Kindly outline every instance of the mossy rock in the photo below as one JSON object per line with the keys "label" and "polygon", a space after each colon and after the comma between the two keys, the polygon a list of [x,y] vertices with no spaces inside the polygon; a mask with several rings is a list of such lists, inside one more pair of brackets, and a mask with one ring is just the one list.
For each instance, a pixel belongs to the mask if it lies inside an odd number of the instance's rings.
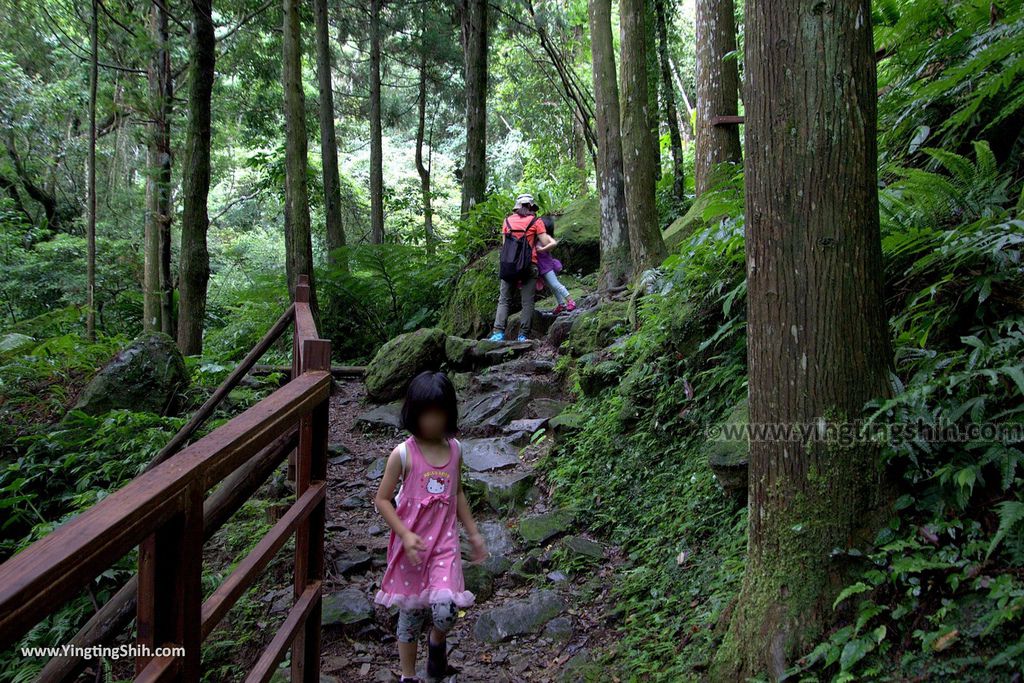
{"label": "mossy rock", "polygon": [[565,273],[588,274],[596,272],[600,264],[600,234],[601,224],[599,199],[597,195],[591,195],[578,200],[566,207],[562,212],[555,215],[555,238],[560,242],[553,253],[563,264]]}
{"label": "mossy rock", "polygon": [[449,334],[461,337],[477,338],[490,331],[497,308],[500,283],[498,272],[499,251],[493,250],[482,256],[467,267],[458,278],[441,313],[440,326]]}
{"label": "mossy rock", "polygon": [[576,555],[591,560],[599,560],[603,559],[604,553],[604,549],[602,545],[582,536],[569,536],[562,540],[562,545],[567,549]]}
{"label": "mossy rock", "polygon": [[467,472],[463,475],[462,484],[468,496],[475,500],[484,500],[494,510],[500,513],[511,512],[536,497],[536,475],[531,471],[512,471],[510,472]]}
{"label": "mossy rock", "polygon": [[568,530],[574,521],[575,515],[573,511],[564,509],[559,509],[546,513],[526,517],[520,520],[519,531],[525,542],[532,545],[542,544],[549,539]]}
{"label": "mossy rock", "polygon": [[74,408],[95,416],[116,409],[122,409],[160,414],[174,414],[180,406],[180,394],[189,384],[190,379],[183,358],[174,341],[169,335],[161,332],[149,332],[139,336],[130,345],[119,352],[101,369],[80,394]]}
{"label": "mossy rock", "polygon": [[430,369],[438,369],[447,356],[445,351],[447,336],[440,328],[422,328],[413,332],[397,336],[382,346],[367,367],[365,381],[368,398],[379,403],[391,401],[402,397],[413,377],[420,372]]}
{"label": "mossy rock", "polygon": [[[749,422],[748,400],[744,399],[733,407],[722,424],[726,427],[719,431],[720,438],[707,441],[708,462],[717,480],[725,492],[738,499],[745,499],[748,483],[749,443],[746,436],[745,427]],[[742,438],[735,438],[736,432],[742,432]]]}
{"label": "mossy rock", "polygon": [[469,365],[471,355],[475,345],[475,340],[465,338],[452,335],[446,336],[445,352],[447,363],[452,367],[461,368]]}
{"label": "mossy rock", "polygon": [[567,344],[568,352],[574,357],[579,357],[610,345],[616,338],[628,332],[627,312],[628,301],[611,301],[579,314],[569,333]]}
{"label": "mossy rock", "polygon": [[465,588],[474,594],[476,603],[484,602],[494,594],[494,577],[484,566],[470,563],[464,563],[463,569]]}

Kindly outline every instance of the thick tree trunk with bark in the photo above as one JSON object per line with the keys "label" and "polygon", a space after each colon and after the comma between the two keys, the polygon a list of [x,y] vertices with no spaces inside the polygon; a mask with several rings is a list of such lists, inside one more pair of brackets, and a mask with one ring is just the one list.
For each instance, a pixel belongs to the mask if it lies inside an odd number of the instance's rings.
{"label": "thick tree trunk with bark", "polygon": [[611,0],[590,0],[589,13],[592,47],[592,70],[595,99],[595,121],[597,144],[597,161],[596,168],[601,214],[599,291],[606,291],[628,281],[631,271],[629,236],[625,201],[619,99],[611,24]]}
{"label": "thick tree trunk with bark", "polygon": [[737,49],[733,0],[696,0],[696,72],[697,94],[695,178],[696,192],[700,195],[715,184],[714,166],[723,162],[742,162],[738,125],[715,125],[711,121],[715,116],[735,116],[738,112],[738,74],[737,59],[725,57]]}
{"label": "thick tree trunk with bark", "polygon": [[148,71],[151,117],[148,141],[148,174],[146,180],[146,213],[144,247],[144,296],[143,329],[166,331],[164,298],[165,288],[163,269],[165,235],[169,246],[172,213],[170,200],[171,186],[170,112],[173,93],[173,86],[168,45],[168,17],[162,2],[153,2],[150,8],[150,35],[154,45]]}
{"label": "thick tree trunk with bark", "polygon": [[288,284],[290,294],[293,298],[299,275],[307,275],[309,279],[311,312],[319,320],[313,265],[309,206],[307,184],[308,147],[306,135],[305,102],[302,87],[301,58],[302,54],[301,33],[300,0],[284,0],[282,49],[283,53],[282,77],[284,94],[286,133],[286,168],[285,189],[286,217],[285,234]]}
{"label": "thick tree trunk with bark", "polygon": [[419,79],[417,125],[415,148],[415,163],[421,182],[422,207],[424,218],[424,236],[426,247],[429,253],[434,254],[433,213],[431,191],[431,171],[429,161],[424,160],[423,149],[426,127],[426,119],[428,68],[428,59],[426,39],[427,8],[425,4],[421,12]]}
{"label": "thick tree trunk with bark", "polygon": [[183,354],[192,355],[201,353],[208,284],[210,274],[207,241],[209,222],[207,205],[210,181],[211,100],[215,71],[215,37],[212,16],[212,0],[192,0],[191,72],[189,79],[189,112],[186,136],[186,152],[182,175],[183,206],[179,266],[179,291],[178,346]]}
{"label": "thick tree trunk with bark", "polygon": [[656,26],[657,28],[655,4],[659,0],[644,0],[645,8],[644,26],[645,30],[646,62],[648,90],[648,119],[654,144],[653,148],[654,158],[654,177],[656,182],[661,179],[662,167],[660,140],[659,100],[660,82],[658,60]]}
{"label": "thick tree trunk with bark", "polygon": [[466,216],[474,205],[483,200],[486,190],[486,108],[487,86],[487,49],[488,41],[487,18],[487,0],[462,0],[461,7],[462,40],[464,53],[466,100],[466,155],[463,170],[461,215]]}
{"label": "thick tree trunk with bark", "polygon": [[87,158],[87,323],[87,340],[95,341],[95,278],[97,203],[96,190],[96,143],[97,137],[96,122],[98,69],[98,0],[92,0],[90,34],[91,51],[90,56],[89,99],[89,138]]}
{"label": "thick tree trunk with bark", "polygon": [[370,126],[370,193],[371,215],[371,242],[375,244],[383,244],[384,236],[383,188],[381,97],[381,46],[380,13],[383,0],[371,0],[370,9],[370,97],[369,104]]}
{"label": "thick tree trunk with bark", "polygon": [[331,56],[327,0],[313,0],[313,7],[316,35],[317,68],[319,92],[319,121],[320,125],[326,231],[329,262],[347,271],[347,259],[339,258],[336,251],[346,245],[342,213],[336,132],[335,127]]}
{"label": "thick tree trunk with bark", "polygon": [[673,196],[680,201],[685,200],[685,169],[674,89],[672,78],[668,47],[668,19],[665,5],[667,0],[654,0],[655,4],[658,40],[658,51],[662,90],[662,101],[664,108],[664,117],[668,128],[673,165]]}
{"label": "thick tree trunk with bark", "polygon": [[[883,304],[883,277],[877,193],[876,82],[869,0],[834,3],[810,15],[800,0],[748,0],[746,12],[746,227],[748,364],[751,424],[814,425],[836,430],[861,416],[866,400],[887,394],[891,353]],[[718,654],[713,680],[739,680],[766,672],[775,679],[825,631],[833,615],[832,604],[851,567],[832,550],[860,547],[871,541],[886,507],[887,489],[876,449],[867,444],[807,439],[750,440],[749,547],[745,578],[728,635]],[[778,112],[786,112],[786,125],[779,125]]]}
{"label": "thick tree trunk with bark", "polygon": [[655,152],[656,142],[650,128],[646,31],[646,0],[622,0],[620,7],[622,100],[629,105],[622,108],[622,152],[631,257],[634,273],[656,266],[665,258],[666,250],[659,225],[655,202]]}

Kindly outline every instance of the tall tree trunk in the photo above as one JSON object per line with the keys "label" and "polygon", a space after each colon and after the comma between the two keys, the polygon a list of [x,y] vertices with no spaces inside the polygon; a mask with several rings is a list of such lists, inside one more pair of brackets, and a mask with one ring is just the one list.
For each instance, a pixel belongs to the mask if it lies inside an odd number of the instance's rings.
{"label": "tall tree trunk", "polygon": [[657,265],[665,258],[666,250],[659,225],[655,203],[655,141],[649,125],[647,51],[645,19],[646,11],[646,0],[622,0],[620,7],[622,101],[631,104],[622,108],[622,134],[623,164],[630,247],[634,274]]}
{"label": "tall tree trunk", "polygon": [[[891,353],[883,304],[883,278],[877,191],[876,80],[869,0],[834,3],[809,21],[802,0],[748,0],[746,15],[746,250],[748,293],[747,311],[750,425],[820,426],[821,434],[838,434],[860,416],[867,399],[887,396]],[[873,538],[886,505],[887,489],[876,449],[867,443],[844,444],[834,440],[750,440],[749,544],[745,577],[729,633],[717,659],[714,680],[740,680],[765,672],[776,678],[825,631],[833,614],[832,603],[852,568],[832,550],[862,547]],[[779,125],[778,112],[786,112],[786,125]]]}
{"label": "tall tree trunk", "polygon": [[648,93],[648,118],[653,140],[654,166],[654,177],[656,182],[662,177],[662,164],[660,142],[659,98],[660,82],[659,61],[656,31],[657,26],[655,5],[659,0],[644,0],[645,9],[644,26],[645,30],[646,62]]}
{"label": "tall tree trunk", "polygon": [[692,121],[694,112],[689,100],[685,86],[679,74],[678,68],[674,60],[669,59],[673,80],[681,97],[684,109],[680,114],[680,126],[684,136],[689,140],[695,140],[695,135],[692,126]]}
{"label": "tall tree trunk", "polygon": [[466,110],[466,155],[463,170],[461,215],[466,216],[474,205],[483,200],[486,190],[486,112],[487,84],[487,46],[488,42],[487,13],[487,0],[463,0],[461,4],[461,32],[464,51]]}
{"label": "tall tree trunk", "polygon": [[191,59],[191,71],[189,79],[189,113],[186,136],[186,158],[182,173],[183,206],[179,266],[179,290],[178,347],[184,355],[201,354],[208,283],[210,274],[207,235],[209,224],[207,203],[210,183],[211,101],[215,70],[215,39],[212,15],[212,0],[192,0]]}
{"label": "tall tree trunk", "polygon": [[738,69],[736,59],[725,56],[736,51],[736,36],[733,0],[696,0],[696,146],[695,179],[696,193],[700,195],[715,184],[714,166],[723,162],[742,162],[738,125],[712,125],[715,116],[734,116],[738,114]]}
{"label": "tall tree trunk", "polygon": [[163,1],[155,1],[150,6],[150,35],[154,45],[148,71],[151,117],[148,141],[148,172],[146,180],[146,213],[144,247],[144,329],[167,331],[164,316],[164,275],[163,271],[164,235],[170,236],[171,210],[170,202],[171,182],[170,115],[173,90],[168,43],[168,18]]}
{"label": "tall tree trunk", "polygon": [[289,292],[293,299],[299,275],[307,275],[309,279],[311,310],[318,321],[319,316],[313,267],[310,218],[307,184],[308,149],[306,133],[305,103],[302,86],[301,58],[302,54],[301,33],[300,0],[284,0],[282,49],[283,59],[282,76],[284,95],[286,134],[286,167],[285,190],[286,215],[285,236],[287,258],[286,263]]}
{"label": "tall tree trunk", "polygon": [[673,163],[673,196],[680,201],[685,200],[685,169],[674,89],[669,59],[668,38],[668,24],[666,6],[667,0],[654,0],[655,4],[658,40],[658,50],[662,88],[662,101],[664,105],[664,115],[669,134],[671,151]]}
{"label": "tall tree trunk", "polygon": [[423,146],[425,137],[428,65],[428,58],[426,40],[427,18],[427,7],[425,3],[421,10],[419,81],[417,123],[415,150],[415,164],[420,177],[421,185],[422,204],[424,217],[424,237],[427,250],[429,254],[434,254],[433,214],[431,192],[431,171],[423,156]]}
{"label": "tall tree trunk", "polygon": [[371,241],[375,244],[383,244],[384,236],[383,188],[381,97],[381,50],[380,17],[382,0],[371,0],[370,23],[370,99],[369,103],[370,123],[370,193],[371,215]]}
{"label": "tall tree trunk", "polygon": [[342,214],[336,133],[335,129],[331,56],[327,0],[313,0],[316,38],[317,67],[319,91],[319,121],[320,125],[326,229],[329,262],[347,271],[347,260],[335,251],[345,246],[345,235]]}
{"label": "tall tree trunk", "polygon": [[596,168],[601,214],[599,291],[604,291],[624,283],[629,278],[631,270],[629,236],[625,201],[619,99],[611,24],[611,0],[589,0],[589,18],[592,46],[592,73],[595,98],[595,121],[598,153]]}
{"label": "tall tree trunk", "polygon": [[86,334],[89,341],[95,341],[95,282],[97,203],[96,192],[96,143],[97,137],[96,122],[98,67],[98,0],[92,0],[90,32],[90,42],[91,46],[90,59],[89,94],[89,139],[87,159],[87,316]]}

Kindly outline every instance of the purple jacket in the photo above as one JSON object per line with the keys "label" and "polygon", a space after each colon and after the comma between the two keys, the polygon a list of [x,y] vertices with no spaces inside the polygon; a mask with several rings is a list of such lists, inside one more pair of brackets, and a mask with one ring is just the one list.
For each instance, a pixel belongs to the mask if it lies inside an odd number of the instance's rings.
{"label": "purple jacket", "polygon": [[537,251],[537,261],[538,273],[542,276],[548,272],[553,271],[557,273],[561,271],[563,266],[560,261],[546,252]]}

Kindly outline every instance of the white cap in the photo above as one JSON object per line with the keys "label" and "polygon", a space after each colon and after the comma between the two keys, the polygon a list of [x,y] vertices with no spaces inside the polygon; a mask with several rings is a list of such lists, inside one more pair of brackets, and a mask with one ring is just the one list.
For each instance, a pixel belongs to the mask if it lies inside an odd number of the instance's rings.
{"label": "white cap", "polygon": [[537,208],[532,195],[530,194],[520,194],[515,201],[514,210],[516,210],[524,207]]}

